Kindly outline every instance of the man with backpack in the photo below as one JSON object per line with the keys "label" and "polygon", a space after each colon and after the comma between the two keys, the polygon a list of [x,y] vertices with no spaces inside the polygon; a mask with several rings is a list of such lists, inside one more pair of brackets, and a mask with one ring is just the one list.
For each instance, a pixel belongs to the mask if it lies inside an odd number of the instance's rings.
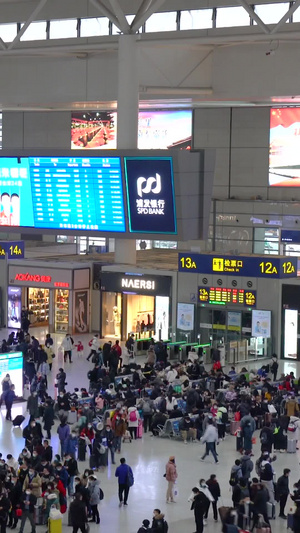
{"label": "man with backpack", "polygon": [[249,483],[249,481],[251,474],[252,471],[254,467],[253,463],[251,459],[251,452],[245,452],[241,459],[241,466],[242,474],[243,478],[247,480]]}
{"label": "man with backpack", "polygon": [[164,514],[162,513],[161,513],[160,509],[154,509],[153,514],[152,526],[151,531],[154,532],[167,533],[168,531],[168,525],[164,518]]}
{"label": "man with backpack", "polygon": [[272,459],[268,453],[269,452],[264,452],[259,468],[260,474],[260,479],[263,484],[267,489],[269,494],[269,500],[275,507],[274,481],[273,483],[274,473],[271,462],[275,460],[274,458]]}
{"label": "man with backpack", "polygon": [[261,449],[262,452],[268,452],[269,454],[272,453],[272,448],[274,439],[273,434],[273,429],[272,431],[270,422],[266,422],[260,433]]}
{"label": "man with backpack", "polygon": [[95,334],[92,340],[89,344],[91,348],[91,349],[90,353],[87,358],[87,361],[89,361],[91,357],[96,356],[97,353],[100,347],[100,341],[98,335],[99,334]]}
{"label": "man with backpack", "polygon": [[[126,464],[125,458],[120,458],[120,466],[116,470],[115,475],[118,479],[118,484],[119,488],[118,492],[119,498],[119,508],[123,505],[128,506],[127,502],[130,488],[134,483],[134,479],[132,470],[130,466]],[[122,499],[124,494],[124,500]]]}
{"label": "man with backpack", "polygon": [[225,406],[220,406],[218,409],[216,419],[217,417],[217,426],[219,439],[220,439],[224,440],[225,436],[226,429],[226,425],[228,422],[228,414],[227,410]]}
{"label": "man with backpack", "polygon": [[242,473],[241,462],[238,458],[237,460],[236,458],[235,463],[231,469],[229,484],[233,487],[238,484],[239,480],[243,477]]}

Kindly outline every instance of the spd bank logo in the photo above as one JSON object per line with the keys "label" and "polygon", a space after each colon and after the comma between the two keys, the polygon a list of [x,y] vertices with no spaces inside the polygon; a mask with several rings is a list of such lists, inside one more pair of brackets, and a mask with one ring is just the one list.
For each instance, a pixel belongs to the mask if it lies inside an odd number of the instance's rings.
{"label": "spd bank logo", "polygon": [[144,177],[139,177],[137,180],[137,194],[139,198],[136,201],[137,213],[140,215],[165,215],[165,201],[162,199],[143,199],[144,195],[158,195],[161,193],[162,185],[161,175],[156,172],[155,177],[151,176],[147,179]]}

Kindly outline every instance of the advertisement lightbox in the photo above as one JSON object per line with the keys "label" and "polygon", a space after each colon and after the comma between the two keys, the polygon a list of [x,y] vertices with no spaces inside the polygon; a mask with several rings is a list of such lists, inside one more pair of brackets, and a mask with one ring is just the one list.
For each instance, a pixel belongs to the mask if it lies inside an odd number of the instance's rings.
{"label": "advertisement lightbox", "polygon": [[[192,137],[192,110],[149,110],[149,111],[139,111],[138,128],[138,136],[137,143],[138,149],[167,149],[176,148],[190,150]],[[117,112],[104,111],[90,112],[85,111],[72,113],[71,126],[71,149],[116,149],[117,141]]]}
{"label": "advertisement lightbox", "polygon": [[179,329],[185,331],[192,331],[194,328],[194,304],[178,303],[177,306],[177,329]]}
{"label": "advertisement lightbox", "polygon": [[269,155],[269,185],[273,187],[300,187],[300,166],[299,162],[300,142],[300,107],[288,107],[286,108],[272,108],[270,112],[270,132]]}
{"label": "advertisement lightbox", "polygon": [[155,335],[157,339],[162,340],[168,340],[169,334],[169,297],[163,296],[156,296],[155,301]]}
{"label": "advertisement lightbox", "polygon": [[15,387],[15,393],[17,397],[22,397],[23,393],[23,356],[22,352],[13,352],[11,353],[6,353],[0,354],[0,380],[1,384],[7,373],[10,375],[11,382]]}
{"label": "advertisement lightbox", "polygon": [[10,328],[21,328],[21,287],[8,287],[8,301],[7,306],[8,304],[7,327]]}
{"label": "advertisement lightbox", "polygon": [[172,158],[166,157],[125,157],[124,160],[127,194],[129,222],[129,232],[152,233],[177,234],[177,229],[176,224],[175,201]]}
{"label": "advertisement lightbox", "polygon": [[271,311],[265,310],[252,310],[252,334],[251,332],[252,337],[258,337],[267,338],[271,337]]}
{"label": "advertisement lightbox", "polygon": [[297,344],[298,322],[298,310],[285,309],[284,318],[284,358],[297,359]]}

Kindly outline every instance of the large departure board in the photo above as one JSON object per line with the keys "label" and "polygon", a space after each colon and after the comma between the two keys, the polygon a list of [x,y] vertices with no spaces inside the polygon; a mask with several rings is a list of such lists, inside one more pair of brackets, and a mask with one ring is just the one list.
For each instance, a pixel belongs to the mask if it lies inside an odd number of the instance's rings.
{"label": "large departure board", "polygon": [[120,157],[105,158],[101,157],[72,158],[66,157],[25,157],[23,158],[1,158],[0,173],[0,226],[13,226],[58,229],[66,229],[91,230],[113,232],[126,232],[121,165]]}

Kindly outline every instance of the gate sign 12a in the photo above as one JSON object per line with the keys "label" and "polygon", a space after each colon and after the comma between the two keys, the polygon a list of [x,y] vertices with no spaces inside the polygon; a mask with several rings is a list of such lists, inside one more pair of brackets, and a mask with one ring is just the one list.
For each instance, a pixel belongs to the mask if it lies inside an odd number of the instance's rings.
{"label": "gate sign 12a", "polygon": [[192,272],[196,273],[224,275],[251,277],[278,278],[297,277],[297,257],[281,257],[237,256],[222,256],[210,254],[193,254],[183,253],[179,255],[178,271],[183,272]]}

